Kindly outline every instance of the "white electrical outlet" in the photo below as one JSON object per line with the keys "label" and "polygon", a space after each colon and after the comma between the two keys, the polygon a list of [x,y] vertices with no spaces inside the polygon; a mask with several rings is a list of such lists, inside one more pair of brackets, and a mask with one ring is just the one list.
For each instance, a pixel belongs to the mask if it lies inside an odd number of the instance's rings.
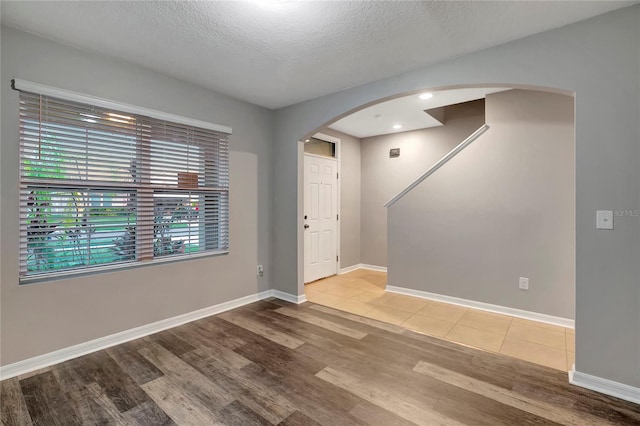
{"label": "white electrical outlet", "polygon": [[262,276],[264,275],[264,270],[263,265],[257,265],[257,276],[263,277]]}
{"label": "white electrical outlet", "polygon": [[519,289],[524,290],[528,290],[529,288],[529,279],[525,277],[520,277],[519,280]]}

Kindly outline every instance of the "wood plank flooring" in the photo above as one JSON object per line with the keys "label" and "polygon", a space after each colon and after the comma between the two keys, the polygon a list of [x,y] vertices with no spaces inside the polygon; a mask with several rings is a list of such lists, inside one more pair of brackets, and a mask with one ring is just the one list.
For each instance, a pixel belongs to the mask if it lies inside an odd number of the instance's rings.
{"label": "wood plank flooring", "polygon": [[459,345],[378,321],[310,303],[295,305],[273,299],[256,303],[117,346],[0,383],[0,420],[3,425],[286,425],[382,425],[512,425],[545,424],[587,425],[640,424],[640,406],[569,385],[566,373],[516,359]]}

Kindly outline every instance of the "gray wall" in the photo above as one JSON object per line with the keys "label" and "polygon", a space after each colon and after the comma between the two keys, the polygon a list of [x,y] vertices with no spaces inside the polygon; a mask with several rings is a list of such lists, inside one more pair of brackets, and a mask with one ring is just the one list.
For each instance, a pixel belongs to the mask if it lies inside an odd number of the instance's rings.
{"label": "gray wall", "polygon": [[[574,102],[571,96],[533,91],[513,90],[487,96],[486,102],[486,118],[489,130],[389,209],[389,284],[414,289],[573,319],[575,302],[575,218],[574,167]],[[529,277],[529,291],[518,290],[519,276]]]}
{"label": "gray wall", "polygon": [[[1,254],[1,361],[4,365],[79,343],[268,289],[272,281],[270,253],[271,228],[273,112],[128,64],[84,52],[7,28],[1,28],[1,91],[2,97],[1,162]],[[10,78],[19,78],[83,93],[217,123],[234,127],[230,142],[230,197],[230,255],[146,267],[27,285],[18,286],[18,93],[10,88]],[[256,279],[255,268],[258,263],[265,264],[265,277]]]}
{"label": "gray wall", "polygon": [[[387,266],[387,210],[384,205],[426,171],[452,149],[485,123],[484,100],[445,107],[445,124],[438,127],[366,138],[362,139],[361,150],[362,154],[361,161],[362,170],[361,263],[379,266]],[[400,148],[400,157],[390,159],[388,151],[392,148]]]}
{"label": "gray wall", "polygon": [[426,68],[353,88],[281,109],[276,111],[273,219],[274,286],[280,290],[303,294],[302,264],[302,194],[300,186],[302,154],[295,142],[312,135],[318,129],[349,113],[382,99],[436,88],[504,84],[509,87],[550,87],[576,93],[576,371],[640,387],[640,233],[640,219],[629,216],[616,218],[615,231],[595,230],[595,210],[600,209],[640,209],[640,24],[640,6],[636,5],[581,22],[467,55]]}
{"label": "gray wall", "polygon": [[360,231],[361,201],[361,146],[360,139],[344,133],[327,128],[323,128],[320,132],[341,139],[340,180],[340,256],[339,263],[341,269],[361,263],[361,235]]}

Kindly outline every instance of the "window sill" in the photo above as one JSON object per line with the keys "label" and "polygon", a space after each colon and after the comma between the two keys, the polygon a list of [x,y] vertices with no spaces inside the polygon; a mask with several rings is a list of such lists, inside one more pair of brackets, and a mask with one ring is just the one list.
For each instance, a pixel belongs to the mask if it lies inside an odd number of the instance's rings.
{"label": "window sill", "polygon": [[229,254],[228,250],[212,251],[204,253],[184,255],[177,255],[145,261],[134,261],[127,263],[121,263],[114,265],[105,265],[92,267],[80,270],[71,270],[41,274],[34,276],[20,277],[19,281],[19,285],[47,282],[56,280],[69,279],[111,272],[116,272],[163,264],[187,261],[211,257],[215,257]]}

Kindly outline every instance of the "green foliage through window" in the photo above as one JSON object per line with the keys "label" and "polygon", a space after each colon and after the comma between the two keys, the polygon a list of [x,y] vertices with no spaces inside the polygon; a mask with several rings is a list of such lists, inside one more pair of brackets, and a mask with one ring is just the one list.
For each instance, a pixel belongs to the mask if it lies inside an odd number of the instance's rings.
{"label": "green foliage through window", "polygon": [[20,275],[24,277],[44,275],[99,266],[145,261],[168,256],[185,256],[193,253],[226,251],[228,245],[228,135],[219,132],[95,107],[88,105],[24,92],[20,92],[21,210]]}

